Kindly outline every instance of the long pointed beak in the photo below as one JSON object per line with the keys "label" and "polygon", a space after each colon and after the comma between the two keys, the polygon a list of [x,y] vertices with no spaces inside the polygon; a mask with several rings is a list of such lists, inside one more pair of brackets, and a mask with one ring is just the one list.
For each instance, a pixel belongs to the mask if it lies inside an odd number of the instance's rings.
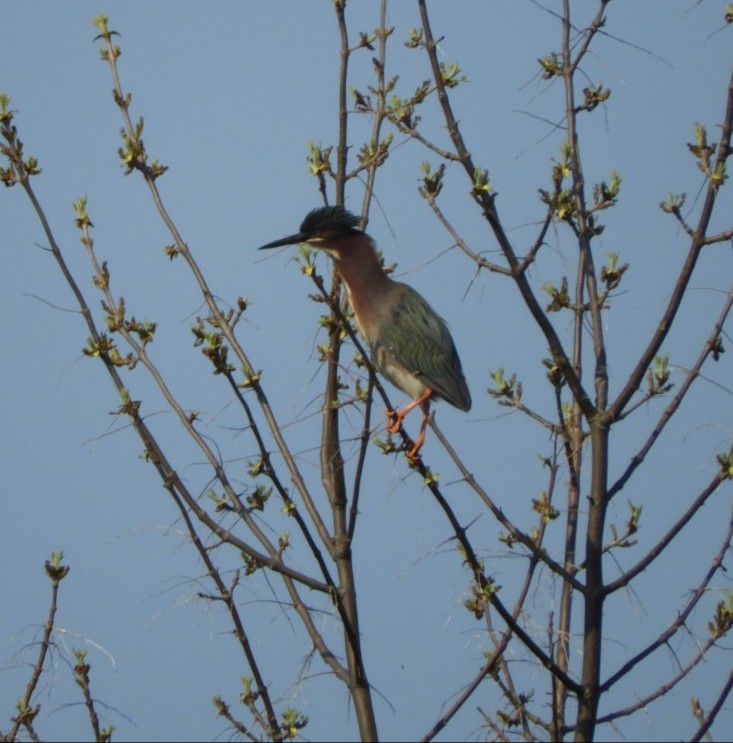
{"label": "long pointed beak", "polygon": [[292,235],[266,244],[259,247],[258,250],[269,249],[289,245],[294,245],[306,241],[307,236],[302,233],[297,233]]}

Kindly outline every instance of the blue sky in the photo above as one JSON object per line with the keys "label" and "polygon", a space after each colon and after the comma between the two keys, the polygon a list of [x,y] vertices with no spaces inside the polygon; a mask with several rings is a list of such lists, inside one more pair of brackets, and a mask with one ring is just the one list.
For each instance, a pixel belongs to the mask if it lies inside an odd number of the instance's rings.
{"label": "blue sky", "polygon": [[[293,250],[257,255],[255,247],[293,232],[320,197],[305,162],[308,141],[331,144],[336,136],[338,33],[330,1],[242,3],[8,3],[0,29],[0,90],[10,94],[26,152],[39,158],[44,174],[33,183],[74,274],[97,306],[89,265],[74,226],[71,202],[86,194],[99,257],[109,262],[114,288],[134,315],[159,322],[153,352],[185,407],[199,409],[205,434],[222,441],[243,483],[252,443],[240,431],[230,401],[191,342],[190,327],[203,309],[193,281],[181,262],[170,262],[161,250],[170,240],[139,177],[124,175],[117,156],[121,119],[112,99],[109,69],[99,61],[90,18],[104,11],[121,37],[120,73],[135,117],[143,115],[148,153],[171,168],[159,182],[166,204],[217,295],[231,305],[243,294],[252,303],[239,328],[307,478],[317,488],[320,395],[324,376],[314,348],[321,340],[311,286],[292,261]],[[52,550],[63,549],[72,572],[62,585],[56,666],[41,687],[40,736],[65,741],[86,733],[85,714],[66,664],[72,646],[88,648],[94,692],[119,740],[212,739],[229,737],[209,700],[217,693],[234,703],[243,669],[220,610],[197,599],[202,571],[174,510],[132,431],[112,412],[119,403],[102,367],[81,354],[88,333],[50,256],[40,228],[19,188],[0,194],[3,263],[0,296],[6,345],[0,363],[4,488],[0,521],[0,579],[4,607],[0,621],[0,731],[24,688],[49,593],[42,566]],[[691,215],[704,180],[685,146],[699,120],[717,137],[731,66],[730,28],[722,30],[723,2],[613,0],[607,27],[583,67],[590,82],[602,81],[613,93],[607,105],[581,122],[586,173],[596,183],[616,169],[624,178],[619,206],[608,214],[597,258],[616,251],[631,267],[606,317],[612,392],[619,389],[666,302],[686,249],[685,235],[657,206],[668,192],[686,192]],[[533,523],[530,502],[547,483],[537,458],[548,452],[547,436],[488,397],[489,371],[503,367],[523,378],[527,403],[549,414],[553,406],[540,364],[548,352],[506,278],[475,271],[455,250],[417,191],[423,149],[396,136],[396,145],[377,184],[369,230],[403,279],[423,293],[450,324],[475,402],[469,414],[439,405],[437,421],[505,512],[528,528]],[[413,739],[423,734],[481,663],[487,637],[462,606],[470,580],[449,540],[451,534],[419,478],[397,457],[387,463],[372,446],[355,551],[368,667],[384,739]],[[490,171],[500,213],[515,244],[531,244],[543,211],[536,189],[546,188],[563,133],[547,124],[563,115],[559,85],[539,80],[537,58],[559,47],[560,25],[542,6],[523,0],[433,4],[431,20],[445,61],[459,61],[469,82],[454,91],[453,104],[474,158]],[[664,447],[611,509],[610,521],[623,526],[629,501],[645,505],[640,547],[651,545],[715,470],[715,454],[730,446],[733,401],[729,353],[710,369],[661,440]],[[245,589],[258,651],[292,672],[271,675],[274,695],[310,716],[307,739],[352,739],[357,731],[345,692],[308,656],[309,644],[261,582]],[[609,605],[608,671],[671,620],[683,596],[699,581],[728,512],[729,487],[653,573]],[[667,348],[677,383],[707,335],[732,275],[730,244],[720,244],[706,252]],[[492,573],[510,597],[525,564],[496,539],[500,529],[461,486],[449,460],[429,433],[426,454],[466,523],[478,518],[473,534]],[[694,729],[689,697],[710,705],[731,658],[725,650],[700,677],[618,729],[629,738],[687,737]],[[209,474],[140,369],[129,380],[193,490],[205,493]],[[425,58],[400,43],[419,22],[415,4],[391,2],[388,21],[397,28],[387,61],[405,96],[430,75]],[[457,168],[449,168],[440,203],[470,243],[496,261],[499,257]],[[618,475],[662,409],[650,404],[619,430],[610,466]],[[537,287],[573,270],[573,242],[559,227],[531,278]],[[496,709],[494,690],[486,685],[449,728],[446,739],[476,738],[482,721],[475,708]],[[663,654],[613,701],[628,705],[675,669],[675,657]],[[352,3],[348,15],[352,37],[378,24],[378,2]],[[552,577],[543,575],[531,605],[538,622],[554,607]],[[354,58],[352,84],[364,91],[372,81],[370,53]],[[712,231],[730,228],[731,187],[722,192]],[[352,116],[354,151],[371,126],[365,117]],[[448,142],[432,108],[424,126],[442,144]],[[351,185],[346,205],[358,211],[362,187]],[[332,619],[323,614],[323,631],[340,646]],[[672,649],[684,656],[691,641],[675,638]],[[619,565],[633,565],[634,555],[621,553]],[[579,13],[596,3],[572,3]]]}

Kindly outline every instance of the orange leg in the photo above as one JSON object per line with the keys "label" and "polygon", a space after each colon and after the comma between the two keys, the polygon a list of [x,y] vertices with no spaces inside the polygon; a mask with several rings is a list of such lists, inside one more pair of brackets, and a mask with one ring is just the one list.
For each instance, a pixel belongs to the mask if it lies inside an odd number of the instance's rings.
{"label": "orange leg", "polygon": [[427,423],[429,418],[429,399],[425,399],[421,404],[423,413],[423,417],[419,434],[407,456],[413,462],[419,461],[419,457],[418,453],[424,443]]}
{"label": "orange leg", "polygon": [[420,432],[413,446],[408,454],[409,458],[414,461],[418,459],[417,453],[424,443],[426,426],[428,420],[430,399],[435,392],[431,389],[426,387],[422,394],[400,411],[387,410],[387,429],[390,434],[394,434],[398,433],[402,426],[403,420],[409,412],[419,405],[423,411],[423,419],[421,425]]}
{"label": "orange leg", "polygon": [[406,415],[416,407],[426,401],[428,401],[433,394],[433,390],[426,387],[422,394],[400,411],[388,410],[386,412],[388,422],[387,427],[388,432],[392,434],[398,433],[402,426],[402,422]]}

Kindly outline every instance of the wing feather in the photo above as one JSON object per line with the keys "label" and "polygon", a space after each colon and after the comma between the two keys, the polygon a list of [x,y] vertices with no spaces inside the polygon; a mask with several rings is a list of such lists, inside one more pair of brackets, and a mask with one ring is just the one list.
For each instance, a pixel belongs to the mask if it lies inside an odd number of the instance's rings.
{"label": "wing feather", "polygon": [[407,370],[440,397],[461,410],[470,410],[471,398],[454,343],[446,323],[430,306],[422,296],[409,286],[401,284],[400,297],[391,308],[381,327],[378,338],[372,345],[375,361],[380,371],[399,387],[404,387],[390,370],[390,363]]}

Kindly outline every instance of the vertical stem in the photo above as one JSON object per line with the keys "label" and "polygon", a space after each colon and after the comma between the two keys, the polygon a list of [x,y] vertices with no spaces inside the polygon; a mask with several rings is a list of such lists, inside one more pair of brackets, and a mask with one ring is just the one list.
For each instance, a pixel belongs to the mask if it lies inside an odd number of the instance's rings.
{"label": "vertical stem", "polygon": [[[338,375],[341,342],[339,338],[338,319],[332,310],[329,344],[329,357],[324,404],[321,452],[321,470],[324,486],[329,497],[333,514],[334,534],[331,552],[338,570],[338,601],[342,608],[341,614],[344,625],[345,652],[349,677],[349,686],[362,740],[374,741],[378,739],[370,689],[364,668],[361,652],[357,602],[348,521],[346,484],[339,436]],[[345,2],[339,0],[335,5],[341,38],[339,91],[338,96],[339,140],[337,149],[336,204],[344,204],[347,160],[347,71],[350,52],[345,17]],[[332,296],[339,297],[341,284],[338,274],[334,273]]]}
{"label": "vertical stem", "polygon": [[[570,426],[571,430],[566,442],[566,458],[570,474],[569,475],[564,567],[569,573],[575,575],[577,568],[576,550],[578,527],[578,511],[580,491],[579,486],[579,475],[582,464],[582,416],[577,402],[573,408],[573,417]],[[563,581],[557,632],[557,650],[556,663],[565,672],[569,672],[569,642],[571,634],[572,610],[574,591],[571,582]],[[568,688],[558,681],[555,687],[553,703],[554,707],[554,717],[558,722],[558,729],[562,729],[565,723]],[[575,347],[579,350],[579,345]]]}
{"label": "vertical stem", "polygon": [[602,558],[603,550],[603,535],[606,517],[607,501],[608,428],[602,420],[591,423],[592,470],[586,543],[586,582],[583,645],[582,687],[578,702],[578,717],[575,735],[575,741],[592,741],[594,736],[600,692],[602,628],[604,599],[603,568]]}
{"label": "vertical stem", "polygon": [[[372,150],[376,152],[379,146],[381,128],[385,118],[385,98],[386,94],[385,81],[386,48],[387,34],[386,30],[387,18],[387,0],[381,0],[380,7],[380,24],[378,30],[379,37],[378,56],[374,60],[377,81],[375,89],[376,99],[376,106],[374,110],[371,143]],[[373,196],[373,188],[379,166],[379,162],[375,162],[368,167],[365,191],[362,206],[362,229],[366,229],[366,221],[369,215],[369,210]]]}
{"label": "vertical stem", "polygon": [[[565,452],[569,475],[564,565],[565,569],[573,575],[576,571],[576,552],[578,523],[579,483],[582,464],[583,420],[581,407],[575,399],[573,406],[571,419],[565,427],[568,432],[564,435],[565,441]],[[585,290],[583,253],[580,254],[578,265],[575,294],[575,307],[572,364],[578,379],[582,381],[582,364],[584,304]],[[562,589],[558,627],[557,664],[565,671],[569,671],[569,640],[571,633],[573,594],[573,586],[565,580]],[[557,682],[554,695],[554,717],[558,722],[558,730],[564,726],[568,690],[563,684]],[[559,390],[556,394],[559,420],[564,420]]]}
{"label": "vertical stem", "polygon": [[[580,340],[586,295],[588,300],[594,356],[595,410],[585,414],[590,427],[591,445],[591,470],[590,501],[586,537],[586,589],[584,595],[583,661],[582,665],[581,690],[578,701],[578,718],[575,735],[575,741],[590,741],[594,737],[600,693],[600,683],[603,609],[605,596],[603,580],[603,538],[607,507],[608,425],[601,413],[607,406],[608,385],[606,353],[598,291],[591,242],[593,237],[585,197],[585,183],[577,127],[577,111],[574,100],[574,75],[577,64],[598,27],[606,3],[602,0],[596,20],[586,31],[586,45],[582,46],[575,62],[571,59],[571,29],[569,0],[563,0],[563,76],[565,88],[568,141],[572,148],[572,174],[579,256],[576,296],[577,305],[574,368],[580,379],[582,366]],[[575,397],[572,438],[579,464],[582,435],[582,417],[578,414],[580,400]],[[568,629],[571,597],[567,595],[568,611]],[[577,509],[577,493],[571,493]],[[563,592],[563,600],[570,588],[566,585]],[[572,537],[574,554],[574,533]]]}

